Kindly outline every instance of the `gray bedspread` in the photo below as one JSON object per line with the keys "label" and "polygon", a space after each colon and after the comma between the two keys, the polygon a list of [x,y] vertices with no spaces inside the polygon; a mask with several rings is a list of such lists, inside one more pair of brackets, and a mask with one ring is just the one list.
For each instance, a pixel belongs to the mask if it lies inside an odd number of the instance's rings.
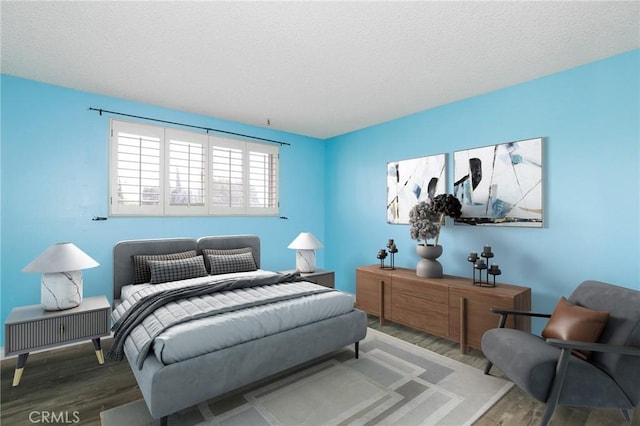
{"label": "gray bedspread", "polygon": [[142,298],[135,303],[117,319],[112,328],[114,332],[114,341],[107,357],[113,360],[122,360],[124,353],[124,346],[126,338],[131,337],[138,352],[136,364],[140,370],[153,343],[153,339],[169,327],[196,319],[289,299],[333,290],[318,286],[293,294],[281,294],[248,303],[242,303],[229,306],[213,306],[205,304],[199,304],[197,309],[193,309],[185,314],[177,316],[168,312],[163,315],[151,315],[170,303],[220,292],[262,286],[304,281],[299,274],[275,274],[267,276],[247,279],[215,280],[202,284],[163,290],[150,294]]}

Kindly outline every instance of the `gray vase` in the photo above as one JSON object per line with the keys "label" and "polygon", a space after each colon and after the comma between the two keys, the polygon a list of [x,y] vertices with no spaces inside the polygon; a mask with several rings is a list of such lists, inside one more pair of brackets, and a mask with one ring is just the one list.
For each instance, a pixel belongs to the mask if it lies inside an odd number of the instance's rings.
{"label": "gray vase", "polygon": [[441,264],[436,260],[442,253],[443,249],[441,245],[435,245],[437,246],[420,244],[416,247],[417,254],[423,258],[419,260],[416,267],[416,275],[420,277],[437,278],[441,278],[443,274],[443,269]]}

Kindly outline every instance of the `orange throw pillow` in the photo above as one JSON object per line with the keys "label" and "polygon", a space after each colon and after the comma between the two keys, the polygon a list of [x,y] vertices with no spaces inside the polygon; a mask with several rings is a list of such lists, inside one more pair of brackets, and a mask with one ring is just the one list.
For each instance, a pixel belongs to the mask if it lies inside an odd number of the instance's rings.
{"label": "orange throw pillow", "polygon": [[[575,305],[570,302],[563,296],[557,304],[551,317],[546,326],[542,332],[542,337],[593,343],[597,342],[604,329],[609,317],[609,312],[595,311],[581,306]],[[583,359],[588,359],[591,353],[590,351],[584,351],[574,350],[573,354]]]}

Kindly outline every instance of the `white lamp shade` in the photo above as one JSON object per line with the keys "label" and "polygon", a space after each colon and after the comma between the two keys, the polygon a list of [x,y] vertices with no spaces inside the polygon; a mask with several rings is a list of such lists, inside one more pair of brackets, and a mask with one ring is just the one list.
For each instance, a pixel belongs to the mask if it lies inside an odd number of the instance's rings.
{"label": "white lamp shade", "polygon": [[310,232],[302,232],[292,241],[288,247],[290,249],[296,249],[296,271],[304,273],[310,273],[315,271],[315,249],[323,248],[324,247],[320,241]]}
{"label": "white lamp shade", "polygon": [[39,256],[21,270],[24,272],[34,272],[47,273],[77,271],[87,269],[99,266],[99,263],[85,253],[72,243],[66,242],[52,245]]}
{"label": "white lamp shade", "polygon": [[311,232],[301,232],[290,244],[288,247],[289,249],[308,250],[313,250],[325,247]]}
{"label": "white lamp shade", "polygon": [[99,263],[85,253],[72,243],[67,242],[55,244],[47,249],[43,253],[22,269],[22,272],[38,272],[43,273],[41,281],[41,306],[48,311],[53,311],[73,308],[81,304],[83,293],[83,279],[81,270],[99,266]]}

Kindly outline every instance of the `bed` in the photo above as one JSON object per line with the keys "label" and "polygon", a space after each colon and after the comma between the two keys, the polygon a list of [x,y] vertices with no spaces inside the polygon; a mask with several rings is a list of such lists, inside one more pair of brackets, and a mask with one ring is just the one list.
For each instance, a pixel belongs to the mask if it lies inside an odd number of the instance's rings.
{"label": "bed", "polygon": [[[168,316],[177,323],[162,331],[155,330],[156,325],[144,326],[150,320],[139,321],[126,338],[113,339],[122,342],[122,351],[130,365],[150,413],[161,424],[166,424],[168,415],[338,350],[353,343],[357,358],[358,342],[366,336],[367,318],[365,313],[353,308],[353,296],[307,282],[295,277],[288,277],[260,269],[260,238],[254,235],[225,236],[121,241],[114,246],[113,295],[114,300],[113,321],[122,328],[134,316],[130,310],[137,300],[150,301],[154,296],[143,298],[146,292],[172,293],[174,300],[151,314],[151,320],[162,321]],[[133,281],[145,281],[150,277],[139,277],[141,254],[154,260],[161,255],[192,252],[211,261],[205,265],[208,273],[222,265],[223,274],[211,275],[184,280],[161,281],[158,285],[142,283],[132,286]],[[249,253],[255,263],[255,271],[229,272],[228,259],[240,259],[236,252]],[[180,299],[181,295],[212,285],[223,287],[251,282],[251,288],[239,288],[191,298]],[[152,280],[162,276],[159,267],[172,262],[153,261],[147,264],[155,268]],[[197,306],[190,321],[184,319],[183,310]],[[214,314],[202,314],[201,310],[213,310]],[[295,312],[303,312],[306,318],[299,318]],[[216,256],[232,252],[232,256]],[[219,257],[225,261],[218,265]],[[254,286],[264,282],[268,285]]]}

